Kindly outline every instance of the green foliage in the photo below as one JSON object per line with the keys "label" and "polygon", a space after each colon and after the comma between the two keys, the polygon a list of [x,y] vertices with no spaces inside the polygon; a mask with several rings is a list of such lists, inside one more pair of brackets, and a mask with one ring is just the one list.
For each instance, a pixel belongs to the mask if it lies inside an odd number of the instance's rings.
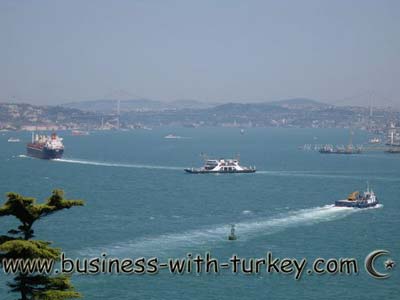
{"label": "green foliage", "polygon": [[33,299],[36,300],[60,300],[76,298],[81,298],[81,294],[77,292],[73,291],[66,291],[52,290],[50,291],[42,292],[35,295]]}
{"label": "green foliage", "polygon": [[12,240],[16,239],[15,238],[8,236],[1,235],[0,238],[0,245],[8,241]]}
{"label": "green foliage", "polygon": [[7,196],[8,200],[0,208],[0,216],[15,216],[22,223],[18,228],[18,230],[12,230],[8,232],[11,234],[24,233],[24,238],[27,239],[33,237],[33,232],[31,228],[34,222],[43,217],[63,209],[68,209],[74,206],[83,206],[84,202],[81,200],[64,200],[64,192],[61,190],[54,190],[51,196],[46,201],[44,204],[36,204],[36,199],[28,197],[24,197],[15,193],[8,193]]}
{"label": "green foliage", "polygon": [[[27,258],[32,259],[37,258],[59,260],[60,250],[61,249],[49,247],[50,243],[48,242],[32,240],[29,241],[25,240],[15,239],[17,240],[11,240],[0,244],[0,259],[8,259]],[[1,254],[3,252],[6,254]]]}
{"label": "green foliage", "polygon": [[[3,259],[20,259],[27,260],[40,258],[41,259],[59,260],[61,249],[50,247],[50,242],[30,239],[35,236],[32,227],[35,221],[58,211],[76,206],[84,206],[83,200],[65,200],[63,190],[54,190],[49,198],[42,204],[37,204],[36,199],[22,196],[16,193],[8,193],[6,202],[0,208],[0,217],[5,216],[15,216],[21,223],[17,229],[12,229],[7,232],[12,236],[0,235],[0,265]],[[76,298],[81,298],[80,294],[74,290],[69,277],[61,275],[53,277],[41,274],[26,274],[21,272],[14,278],[14,282],[8,284],[12,292],[20,292],[22,300],[60,300]]]}
{"label": "green foliage", "polygon": [[63,275],[52,277],[41,275],[35,275],[23,276],[19,275],[14,279],[14,283],[10,283],[9,286],[12,292],[21,292],[22,280],[26,289],[26,295],[31,299],[49,299],[53,300],[58,299],[62,299],[81,298],[81,294],[75,291],[74,288],[70,282],[70,277]]}
{"label": "green foliage", "polygon": [[36,283],[40,283],[41,287],[36,289],[33,293],[33,299],[38,299],[45,300],[49,299],[54,300],[61,299],[59,300],[75,298],[80,298],[81,294],[75,291],[72,285],[68,276],[61,275],[54,277],[41,276],[37,276],[34,280]]}

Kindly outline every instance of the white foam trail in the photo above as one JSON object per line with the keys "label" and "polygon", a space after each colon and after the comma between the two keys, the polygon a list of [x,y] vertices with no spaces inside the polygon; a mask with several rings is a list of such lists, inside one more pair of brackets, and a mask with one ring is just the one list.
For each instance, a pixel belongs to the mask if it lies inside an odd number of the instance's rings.
{"label": "white foam trail", "polygon": [[[370,180],[393,181],[400,181],[400,178],[393,177],[371,176],[362,172],[360,175],[352,175],[354,176],[340,174],[341,173],[330,174],[324,174],[323,171],[267,171],[261,170],[254,173],[257,174],[276,176],[303,177],[317,178],[348,179],[355,179],[359,180],[365,178]],[[146,169],[173,170],[177,170],[182,171],[185,167],[160,166],[156,165],[132,164],[115,163],[107,162],[101,162],[85,160],[75,159],[55,159],[52,161],[89,165],[111,167],[137,168]],[[18,155],[19,158],[31,158],[31,157],[24,155]],[[234,174],[237,175],[247,175],[245,174]],[[213,174],[216,175],[221,175],[219,174]],[[345,173],[347,172],[340,172]]]}
{"label": "white foam trail", "polygon": [[173,170],[178,170],[183,171],[183,168],[166,166],[149,165],[135,164],[112,163],[106,162],[101,162],[84,160],[70,159],[54,159],[54,161],[66,163],[80,164],[87,165],[101,166],[108,167],[114,167],[133,168],[152,169]]}
{"label": "white foam trail", "polygon": [[[82,255],[97,255],[102,252],[113,255],[143,255],[156,254],[151,251],[157,251],[157,254],[164,254],[168,251],[179,248],[189,248],[193,251],[195,246],[207,245],[220,242],[226,242],[228,233],[230,229],[230,225],[220,225],[213,228],[206,228],[198,230],[194,230],[178,233],[165,234],[153,237],[147,237],[125,243],[117,244],[106,249],[91,249],[81,252]],[[239,237],[238,242],[246,241],[253,238],[272,234],[293,227],[311,225],[343,218],[362,209],[336,207],[333,205],[298,210],[282,214],[276,217],[260,220],[240,222],[236,224],[236,232]]]}

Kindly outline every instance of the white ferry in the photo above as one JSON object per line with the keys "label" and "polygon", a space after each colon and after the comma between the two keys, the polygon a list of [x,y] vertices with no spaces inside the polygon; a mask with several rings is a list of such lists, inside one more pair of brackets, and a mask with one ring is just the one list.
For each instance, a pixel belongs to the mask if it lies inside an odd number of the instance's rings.
{"label": "white ferry", "polygon": [[238,159],[221,159],[217,160],[213,159],[207,159],[204,166],[200,168],[188,168],[184,169],[186,172],[195,174],[214,173],[255,173],[256,171],[255,166],[249,167],[240,166]]}

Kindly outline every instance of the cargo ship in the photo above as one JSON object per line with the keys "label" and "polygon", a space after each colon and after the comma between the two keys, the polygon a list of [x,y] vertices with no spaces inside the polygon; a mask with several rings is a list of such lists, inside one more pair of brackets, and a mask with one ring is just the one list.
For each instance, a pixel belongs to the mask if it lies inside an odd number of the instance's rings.
{"label": "cargo ship", "polygon": [[357,191],[352,193],[344,200],[339,200],[335,201],[335,206],[342,207],[364,208],[373,207],[377,205],[379,203],[377,198],[375,194],[372,189],[370,189],[368,185],[367,190],[363,194],[361,194]]}
{"label": "cargo ship", "polygon": [[51,136],[48,136],[36,134],[32,134],[32,142],[27,144],[27,155],[33,157],[43,159],[58,159],[62,157],[64,150],[64,146],[62,141],[63,139],[57,136],[56,133],[52,133]]}

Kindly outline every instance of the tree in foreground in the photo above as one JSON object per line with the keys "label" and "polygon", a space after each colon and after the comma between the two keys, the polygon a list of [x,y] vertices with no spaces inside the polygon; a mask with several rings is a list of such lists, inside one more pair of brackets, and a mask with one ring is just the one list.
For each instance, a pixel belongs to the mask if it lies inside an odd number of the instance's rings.
{"label": "tree in foreground", "polygon": [[[49,242],[38,240],[33,240],[34,236],[33,226],[35,222],[47,216],[64,209],[68,209],[74,206],[84,206],[83,200],[65,200],[63,190],[54,190],[51,195],[44,203],[40,204],[36,203],[36,199],[22,196],[15,193],[8,193],[6,202],[0,208],[0,217],[5,216],[14,216],[19,220],[20,224],[18,228],[9,230],[7,235],[0,236],[0,264],[8,260],[18,261],[17,260],[31,261],[37,259],[52,261],[56,261],[60,259],[61,249],[51,247]],[[70,282],[70,278],[64,275],[52,276],[44,272],[31,273],[20,269],[16,274],[13,282],[8,284],[12,292],[19,293],[22,300],[61,300],[81,297],[80,293],[76,292]]]}

